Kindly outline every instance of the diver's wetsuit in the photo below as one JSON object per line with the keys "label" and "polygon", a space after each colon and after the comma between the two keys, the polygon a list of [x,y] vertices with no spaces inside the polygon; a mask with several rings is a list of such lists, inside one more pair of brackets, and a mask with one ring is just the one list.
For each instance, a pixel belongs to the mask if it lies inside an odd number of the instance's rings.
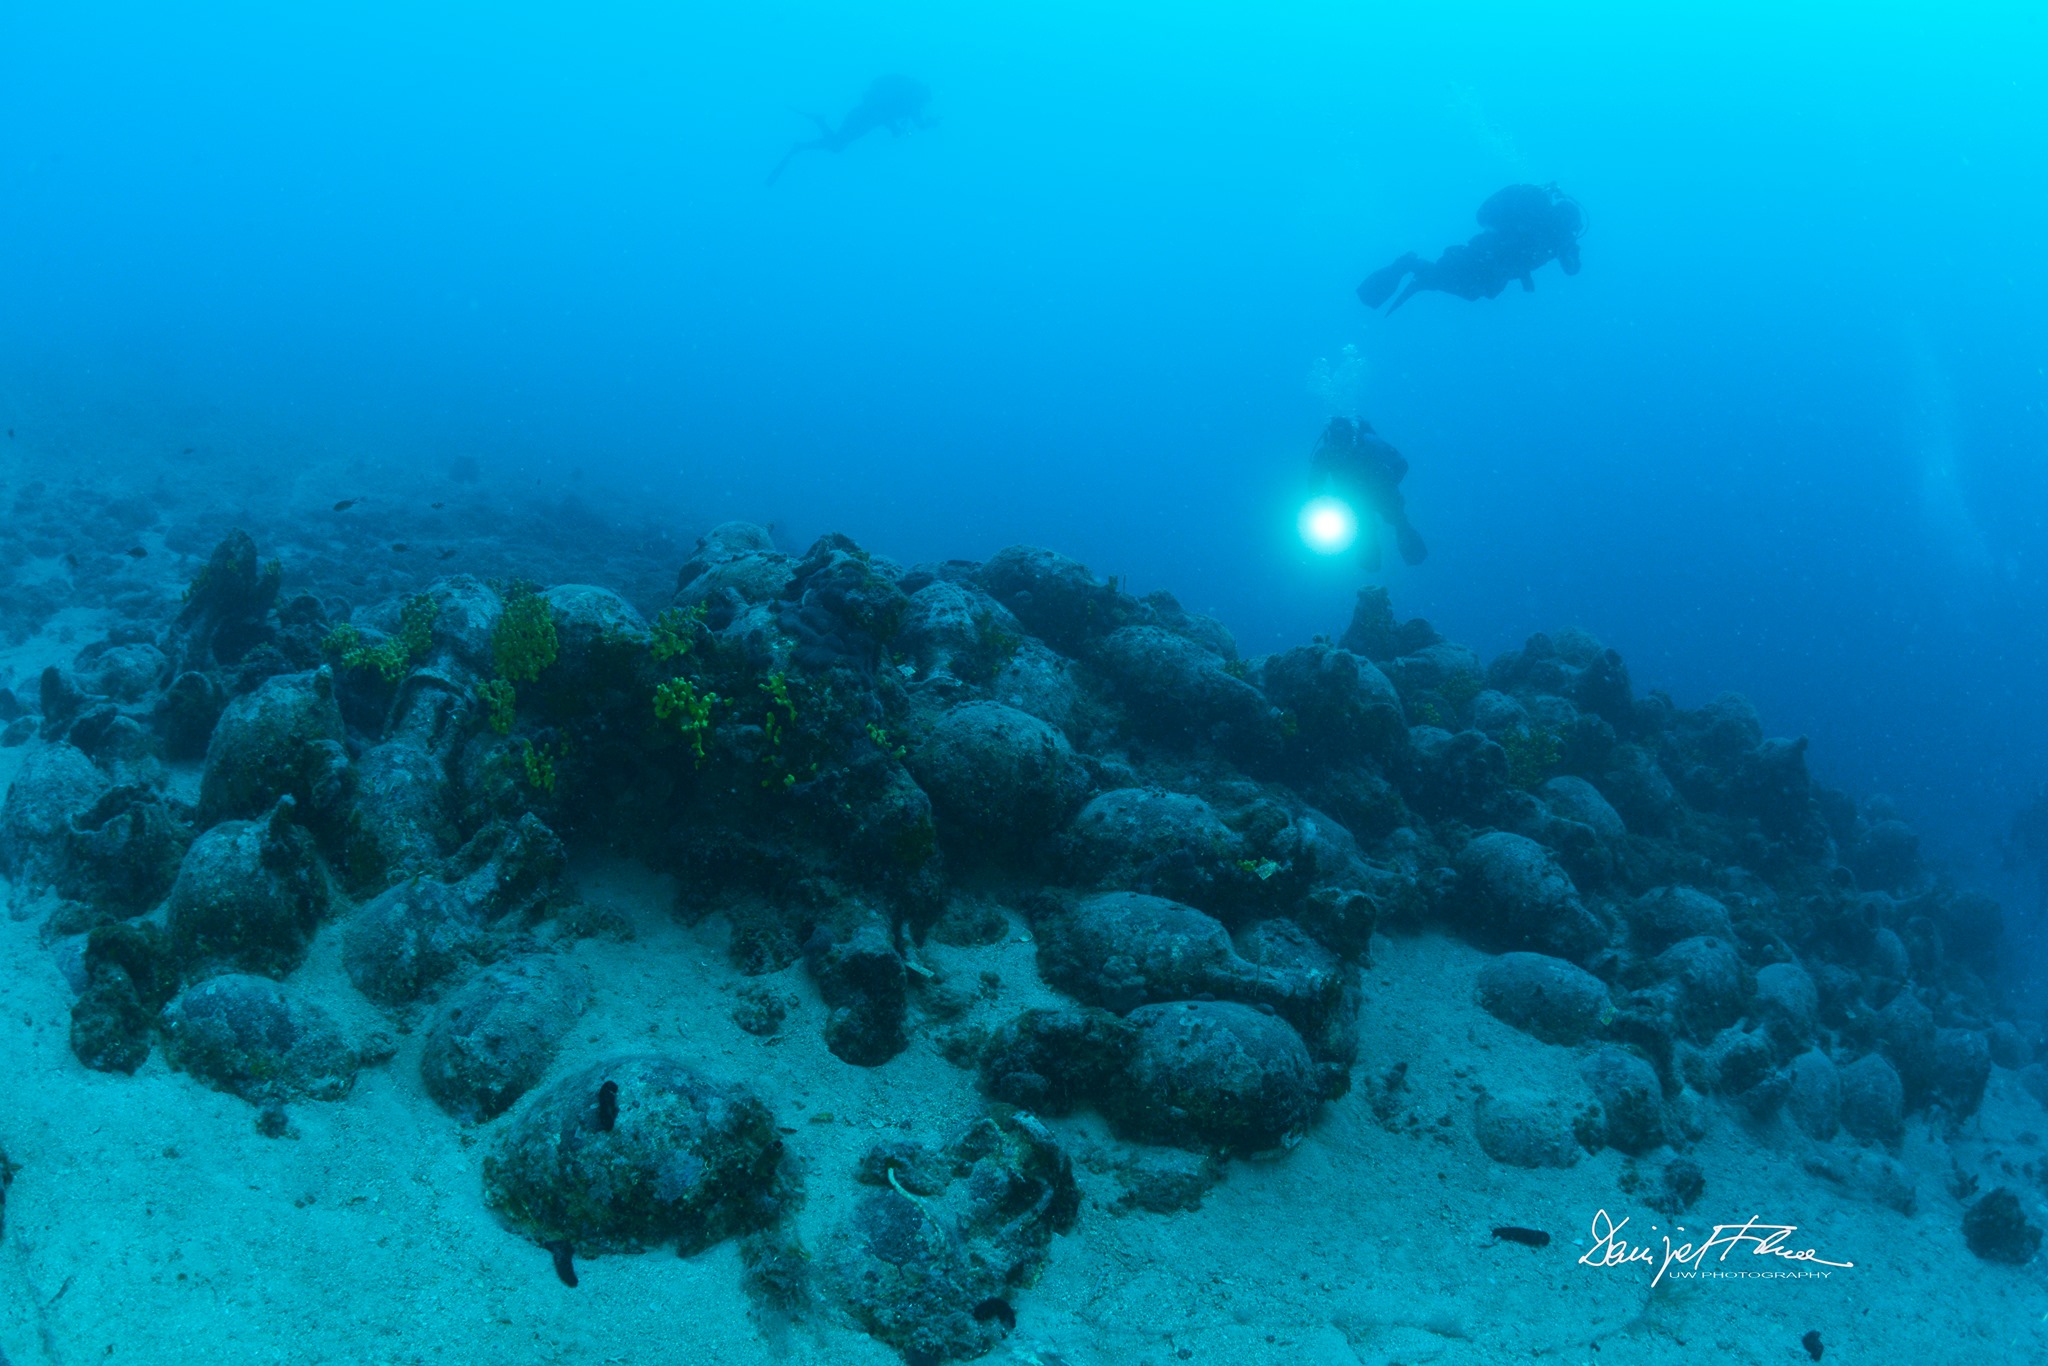
{"label": "diver's wetsuit", "polygon": [[[1520,281],[1525,291],[1533,290],[1533,271],[1556,259],[1567,275],[1576,275],[1581,267],[1578,240],[1585,222],[1577,203],[1553,187],[1516,184],[1496,192],[1481,205],[1476,216],[1483,230],[1465,243],[1448,247],[1434,263],[1411,252],[1370,275],[1358,288],[1358,296],[1368,307],[1377,308],[1392,298],[1389,314],[1417,293],[1427,290],[1449,293],[1467,300],[1496,297],[1510,281]],[[1409,283],[1394,297],[1405,278]]]}
{"label": "diver's wetsuit", "polygon": [[[1420,564],[1427,556],[1427,547],[1409,520],[1399,485],[1408,471],[1408,463],[1392,445],[1374,433],[1369,423],[1334,417],[1323,432],[1311,461],[1311,484],[1364,506],[1359,511],[1370,511],[1394,530],[1401,557],[1410,565]],[[1362,538],[1363,567],[1372,572],[1380,567],[1379,537],[1369,534]]]}

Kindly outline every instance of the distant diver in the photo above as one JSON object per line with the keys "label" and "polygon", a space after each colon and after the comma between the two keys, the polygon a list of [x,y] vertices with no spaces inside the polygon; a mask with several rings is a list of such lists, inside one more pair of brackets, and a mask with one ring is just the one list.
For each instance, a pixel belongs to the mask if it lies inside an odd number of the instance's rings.
{"label": "distant diver", "polygon": [[[1433,263],[1410,251],[1371,275],[1356,290],[1365,306],[1376,309],[1392,298],[1389,314],[1419,292],[1438,290],[1468,300],[1497,297],[1510,281],[1519,281],[1525,291],[1534,291],[1533,272],[1555,259],[1568,277],[1580,272],[1579,238],[1584,230],[1584,217],[1579,205],[1555,187],[1515,184],[1497,191],[1480,206],[1476,216],[1483,230],[1463,244],[1450,246]],[[1397,298],[1394,291],[1407,281]]]}
{"label": "distant diver", "polygon": [[907,76],[892,75],[876,78],[858,104],[835,126],[819,115],[808,115],[819,127],[820,137],[795,143],[770,173],[766,184],[773,185],[793,159],[803,151],[814,150],[838,153],[873,130],[885,128],[898,137],[909,129],[930,127],[933,120],[923,112],[931,94],[923,83]]}
{"label": "distant diver", "polygon": [[[1407,460],[1364,420],[1336,417],[1325,428],[1311,459],[1311,481],[1317,492],[1333,495],[1352,505],[1362,522],[1370,512],[1393,529],[1401,557],[1408,565],[1419,565],[1427,556],[1427,546],[1408,518],[1399,486],[1409,469]],[[1379,536],[1368,534],[1361,538],[1364,569],[1375,572],[1380,568]]]}

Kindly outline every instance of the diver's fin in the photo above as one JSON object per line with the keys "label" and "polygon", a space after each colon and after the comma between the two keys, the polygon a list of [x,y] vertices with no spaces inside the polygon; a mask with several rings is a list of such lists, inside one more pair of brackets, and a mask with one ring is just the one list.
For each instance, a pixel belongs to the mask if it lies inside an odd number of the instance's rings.
{"label": "diver's fin", "polygon": [[1417,275],[1406,287],[1387,309],[1386,313],[1390,315],[1418,293],[1422,291],[1424,287],[1421,277]]}
{"label": "diver's fin", "polygon": [[796,155],[802,151],[817,149],[821,144],[816,141],[799,141],[792,146],[776,164],[764,183],[764,187],[773,186]]}
{"label": "diver's fin", "polygon": [[1372,273],[1357,287],[1357,295],[1368,308],[1377,309],[1387,302],[1408,272],[1408,258],[1404,257]]}

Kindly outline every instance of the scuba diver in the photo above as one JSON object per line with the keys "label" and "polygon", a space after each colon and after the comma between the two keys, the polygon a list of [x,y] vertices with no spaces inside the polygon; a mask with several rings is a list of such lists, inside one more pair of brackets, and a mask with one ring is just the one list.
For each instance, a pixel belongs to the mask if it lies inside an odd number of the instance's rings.
{"label": "scuba diver", "polygon": [[[1362,522],[1369,511],[1393,529],[1402,559],[1409,565],[1418,565],[1427,557],[1427,546],[1408,518],[1399,485],[1409,469],[1406,459],[1363,420],[1335,417],[1327,425],[1311,458],[1311,482],[1318,492],[1332,494],[1357,508]],[[1364,569],[1376,572],[1380,566],[1379,537],[1369,534],[1362,537]]]}
{"label": "scuba diver", "polygon": [[898,75],[877,77],[858,104],[835,127],[819,115],[808,115],[821,131],[818,138],[796,142],[777,164],[765,183],[772,186],[795,156],[804,150],[839,152],[873,130],[886,127],[893,134],[899,136],[909,128],[928,128],[934,121],[923,112],[931,94],[926,86],[913,78]]}
{"label": "scuba diver", "polygon": [[[1578,240],[1584,229],[1584,217],[1578,203],[1552,185],[1543,187],[1519,183],[1497,191],[1481,205],[1476,216],[1483,230],[1465,243],[1449,247],[1433,263],[1410,251],[1368,277],[1357,289],[1358,297],[1375,310],[1392,298],[1389,315],[1417,293],[1428,290],[1443,292],[1468,300],[1497,297],[1510,281],[1519,280],[1525,292],[1534,290],[1533,272],[1553,259],[1559,262],[1567,276],[1576,275],[1581,267]],[[1394,297],[1404,278],[1408,284]]]}

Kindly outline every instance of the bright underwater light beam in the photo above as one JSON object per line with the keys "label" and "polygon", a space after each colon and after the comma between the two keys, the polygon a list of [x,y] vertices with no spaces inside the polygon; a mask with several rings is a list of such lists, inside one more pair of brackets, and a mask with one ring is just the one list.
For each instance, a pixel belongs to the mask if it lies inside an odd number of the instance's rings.
{"label": "bright underwater light beam", "polygon": [[1321,554],[1334,555],[1349,549],[1356,541],[1359,529],[1356,514],[1350,506],[1339,498],[1325,495],[1311,500],[1303,507],[1298,519],[1298,527],[1303,540],[1310,548]]}

